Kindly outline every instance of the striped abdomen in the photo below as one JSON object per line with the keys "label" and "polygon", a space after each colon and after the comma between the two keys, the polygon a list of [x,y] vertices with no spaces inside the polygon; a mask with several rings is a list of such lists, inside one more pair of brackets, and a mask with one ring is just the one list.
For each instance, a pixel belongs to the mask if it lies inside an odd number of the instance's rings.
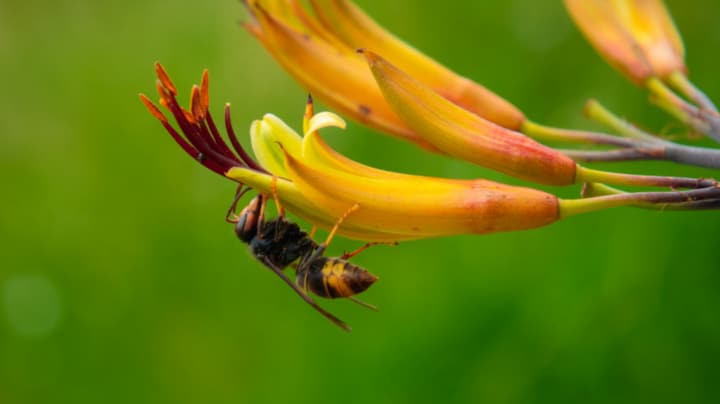
{"label": "striped abdomen", "polygon": [[362,268],[340,258],[330,258],[321,256],[310,262],[298,267],[296,281],[299,286],[321,297],[330,298],[349,297],[362,292],[369,288],[378,278],[373,274]]}

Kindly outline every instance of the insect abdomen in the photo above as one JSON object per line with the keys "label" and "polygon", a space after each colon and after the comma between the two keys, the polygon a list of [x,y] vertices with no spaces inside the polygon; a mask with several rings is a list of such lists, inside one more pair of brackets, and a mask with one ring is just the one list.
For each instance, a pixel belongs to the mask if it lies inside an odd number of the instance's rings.
{"label": "insect abdomen", "polygon": [[362,292],[369,288],[378,278],[373,274],[362,268],[340,258],[334,258],[320,257],[310,264],[308,269],[304,271],[298,271],[296,279],[299,286],[304,288],[319,296],[327,298],[332,298],[349,297]]}

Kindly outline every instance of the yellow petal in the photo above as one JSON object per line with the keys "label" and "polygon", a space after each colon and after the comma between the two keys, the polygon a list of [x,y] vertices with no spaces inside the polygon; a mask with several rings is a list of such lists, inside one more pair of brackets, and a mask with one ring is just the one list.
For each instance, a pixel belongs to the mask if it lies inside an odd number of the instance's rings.
{"label": "yellow petal", "polygon": [[[334,217],[329,215],[315,205],[302,194],[292,182],[277,177],[276,182],[277,195],[285,208],[303,219],[326,230],[332,228],[336,221],[338,216]],[[267,195],[272,195],[273,177],[256,171],[240,167],[234,167],[226,173],[226,177],[247,185]],[[338,233],[349,238],[366,241],[380,241],[389,242],[413,239],[410,235],[394,234],[384,231],[372,231],[363,226],[356,226],[346,223],[339,229]]]}
{"label": "yellow petal", "polygon": [[420,136],[439,150],[449,155],[516,177],[539,183],[554,185],[568,185],[575,183],[576,164],[569,158],[563,154],[540,144],[520,133],[504,128],[471,113],[447,100],[371,51],[363,51],[365,56],[387,100],[408,125]]}
{"label": "yellow petal", "polygon": [[251,146],[254,154],[259,164],[268,171],[273,174],[280,177],[287,177],[283,156],[280,149],[276,146],[271,145],[273,137],[271,136],[272,129],[268,123],[256,120],[252,123],[250,131]]}
{"label": "yellow petal", "polygon": [[514,187],[483,180],[457,180],[407,175],[380,177],[369,177],[355,173],[310,165],[313,161],[302,161],[286,152],[286,163],[289,177],[304,197],[332,216],[340,216],[356,203],[361,207],[347,217],[345,223],[374,230],[410,235],[414,238],[419,238],[472,233],[476,234],[533,228],[551,223],[558,219],[557,198],[552,195],[528,188]]}
{"label": "yellow petal", "polygon": [[365,48],[392,58],[398,66],[426,85],[432,88],[444,97],[470,111],[502,126],[518,130],[525,119],[522,112],[507,101],[481,85],[461,76],[419,51],[380,26],[350,0],[312,0],[311,3],[318,18],[328,30],[333,32],[352,49]]}
{"label": "yellow petal", "polygon": [[315,132],[323,128],[331,127],[335,127],[345,129],[346,125],[345,121],[339,116],[331,112],[321,112],[314,115],[309,121],[308,126],[305,131],[305,135]]}
{"label": "yellow petal", "polygon": [[386,103],[371,74],[360,56],[353,52],[339,50],[318,37],[295,30],[262,9],[250,8],[256,19],[255,23],[246,25],[249,31],[255,35],[278,62],[300,83],[310,92],[341,113],[380,131],[393,134],[419,144],[424,147],[429,147],[405,125]]}

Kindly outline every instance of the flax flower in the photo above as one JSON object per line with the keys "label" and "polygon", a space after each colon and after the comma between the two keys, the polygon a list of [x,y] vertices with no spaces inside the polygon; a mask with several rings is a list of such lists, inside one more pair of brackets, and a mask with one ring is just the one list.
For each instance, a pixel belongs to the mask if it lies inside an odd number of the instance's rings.
{"label": "flax flower", "polygon": [[245,24],[245,28],[254,35],[280,64],[311,93],[343,114],[374,128],[415,142],[423,146],[428,147],[403,124],[385,102],[362,58],[355,54],[356,48],[371,47],[385,53],[397,55],[405,68],[453,102],[502,125],[517,129],[525,119],[522,112],[508,102],[484,87],[453,72],[400,40],[379,26],[350,1],[341,0],[327,1],[312,1],[314,15],[309,14],[297,0],[278,0],[274,1],[249,0],[245,1],[253,20]]}
{"label": "flax flower", "polygon": [[313,114],[312,103],[308,103],[304,121],[304,136],[301,136],[275,116],[269,114],[252,124],[250,134],[257,162],[246,153],[237,138],[230,120],[229,105],[225,110],[225,126],[232,148],[226,144],[209,112],[208,75],[204,73],[200,86],[193,86],[190,108],[184,109],[176,100],[177,90],[160,64],[156,66],[158,77],[157,87],[161,104],[170,112],[181,131],[176,130],[159,108],[142,94],[140,99],[187,154],[216,173],[265,194],[277,193],[278,198],[287,209],[315,225],[329,229],[342,216],[353,210],[345,219],[338,232],[348,237],[369,241],[395,241],[463,234],[478,234],[529,229],[547,225],[567,216],[610,207],[642,203],[671,203],[697,199],[712,200],[720,198],[720,188],[714,187],[685,192],[618,194],[578,200],[562,200],[551,194],[528,188],[506,185],[484,180],[460,180],[402,174],[373,168],[346,158],[326,145],[319,136],[318,129],[330,127],[344,127],[344,121],[337,115],[330,113]]}
{"label": "flax flower", "polygon": [[[250,0],[245,2],[253,19],[244,26],[256,36],[277,61],[310,92],[341,113],[369,126],[412,142],[429,150],[465,160],[519,178],[542,184],[566,185],[587,181],[604,181],[618,184],[689,187],[684,180],[668,182],[647,177],[612,175],[578,166],[567,154],[579,160],[668,159],[680,162],[696,162],[697,150],[647,137],[640,139],[621,139],[613,136],[551,128],[529,121],[512,105],[483,87],[454,73],[400,40],[377,24],[349,0],[312,0],[312,15],[296,0]],[[541,145],[520,131],[543,140],[606,144],[623,147],[616,150],[593,152],[579,151],[561,152]],[[380,54],[392,55],[393,74],[387,74],[386,64]],[[354,49],[359,46],[368,46],[368,52],[364,52],[371,69]],[[715,155],[701,160],[698,165],[716,164]],[[418,85],[404,86],[399,83],[417,82]]]}

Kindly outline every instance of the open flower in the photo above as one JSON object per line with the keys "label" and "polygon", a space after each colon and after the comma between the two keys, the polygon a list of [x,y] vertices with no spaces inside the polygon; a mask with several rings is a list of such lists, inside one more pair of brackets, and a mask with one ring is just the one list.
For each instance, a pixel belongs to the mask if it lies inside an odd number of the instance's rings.
{"label": "open flower", "polygon": [[265,194],[275,193],[286,208],[311,223],[327,229],[352,210],[337,231],[347,237],[369,241],[395,241],[463,234],[478,234],[529,229],[546,225],[571,215],[610,207],[643,203],[685,202],[700,198],[711,200],[720,199],[720,188],[714,186],[687,192],[616,194],[580,200],[562,200],[551,194],[528,188],[506,185],[485,180],[460,180],[402,174],[373,168],[348,159],[332,149],[319,138],[318,129],[334,126],[343,128],[345,123],[339,116],[326,112],[315,114],[310,101],[306,110],[302,137],[275,116],[269,114],[252,124],[250,136],[257,162],[248,155],[239,143],[231,123],[229,105],[225,109],[225,125],[233,151],[222,138],[209,111],[208,76],[205,71],[200,87],[194,85],[189,109],[181,108],[176,99],[176,89],[159,63],[156,68],[159,79],[157,85],[161,105],[170,111],[180,129],[179,133],[154,103],[141,93],[141,100],[181,147],[194,159],[218,174]]}
{"label": "open flower", "polygon": [[565,0],[565,5],[576,24],[599,53],[612,65],[637,84],[644,84],[650,77],[666,78],[672,74],[686,71],[684,56],[685,52],[682,40],[670,16],[661,0]]}
{"label": "open flower", "polygon": [[275,186],[279,198],[286,208],[309,222],[328,229],[355,204],[360,208],[347,217],[338,232],[348,237],[370,241],[394,241],[470,233],[477,234],[533,228],[551,223],[559,218],[558,199],[553,195],[527,188],[515,187],[484,180],[459,180],[401,174],[372,168],[344,157],[322,142],[317,132],[321,128],[331,126],[344,127],[344,121],[335,114],[327,113],[314,114],[310,102],[305,117],[305,137],[299,135],[275,116],[269,114],[251,125],[251,141],[257,162],[250,158],[238,141],[231,123],[229,105],[225,110],[225,125],[235,154],[220,136],[208,108],[208,74],[204,72],[201,86],[193,86],[190,109],[181,108],[176,99],[176,89],[159,63],[156,67],[159,79],[157,85],[161,105],[171,112],[183,135],[176,131],[161,111],[143,94],[141,99],[174,139],[190,156],[215,172],[266,194],[272,193]]}

